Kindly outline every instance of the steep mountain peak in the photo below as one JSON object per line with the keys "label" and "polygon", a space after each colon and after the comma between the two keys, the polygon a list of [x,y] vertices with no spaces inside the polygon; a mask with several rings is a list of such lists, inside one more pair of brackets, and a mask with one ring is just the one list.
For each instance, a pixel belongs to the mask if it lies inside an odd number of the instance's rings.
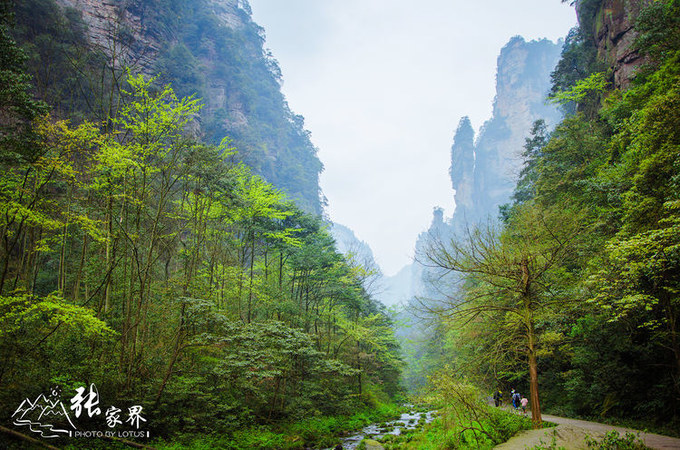
{"label": "steep mountain peak", "polygon": [[522,36],[515,36],[502,48],[497,60],[496,97],[494,101],[493,116],[505,118],[519,116],[526,116],[530,109],[543,103],[549,89],[549,75],[555,67],[563,43],[559,41],[555,43],[547,39],[527,41]]}
{"label": "steep mountain peak", "polygon": [[[550,75],[560,57],[562,41],[555,43],[547,39],[527,41],[516,35],[502,49],[498,58],[496,89],[492,118],[485,122],[475,143],[475,162],[471,198],[463,209],[454,213],[454,223],[467,222],[475,222],[498,216],[498,206],[509,201],[522,165],[521,154],[525,140],[535,120],[542,118],[550,125],[555,124],[561,116],[554,106],[546,103],[546,98],[550,88]],[[452,167],[451,173],[456,173],[457,169]]]}
{"label": "steep mountain peak", "polygon": [[455,191],[455,200],[456,208],[462,211],[472,207],[472,194],[474,170],[474,131],[469,119],[466,115],[460,121],[454,136],[453,143],[451,150],[451,164],[449,172],[451,178],[452,186]]}

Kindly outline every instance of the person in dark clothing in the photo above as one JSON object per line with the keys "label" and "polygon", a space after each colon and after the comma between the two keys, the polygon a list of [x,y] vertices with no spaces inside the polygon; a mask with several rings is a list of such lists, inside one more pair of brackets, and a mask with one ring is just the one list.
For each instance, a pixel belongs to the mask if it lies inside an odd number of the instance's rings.
{"label": "person in dark clothing", "polygon": [[518,391],[517,393],[514,389],[512,392],[512,403],[514,408],[516,409],[520,407],[521,396]]}
{"label": "person in dark clothing", "polygon": [[497,390],[493,395],[494,402],[496,407],[497,407],[501,406],[502,402],[502,392],[499,390]]}

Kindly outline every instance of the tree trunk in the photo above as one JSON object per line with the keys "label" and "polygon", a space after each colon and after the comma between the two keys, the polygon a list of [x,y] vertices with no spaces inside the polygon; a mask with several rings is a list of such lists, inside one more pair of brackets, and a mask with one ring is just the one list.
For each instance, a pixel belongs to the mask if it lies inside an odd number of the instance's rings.
{"label": "tree trunk", "polygon": [[108,313],[110,306],[110,298],[112,270],[111,243],[113,232],[113,199],[111,194],[109,194],[107,204],[107,212],[106,216],[107,226],[107,232],[105,248],[106,270],[107,275],[106,280],[104,299],[104,314]]}
{"label": "tree trunk", "polygon": [[182,345],[185,326],[185,319],[186,303],[183,302],[180,311],[179,323],[174,347],[173,354],[169,363],[164,377],[157,393],[155,401],[155,405],[158,406],[163,393],[169,379],[172,374],[174,366],[177,361],[182,349]]}
{"label": "tree trunk", "polygon": [[542,419],[540,407],[538,385],[538,378],[537,359],[535,345],[535,332],[533,324],[533,320],[529,322],[528,339],[528,357],[530,381],[530,400],[532,415],[533,428],[536,429],[540,428],[542,423]]}
{"label": "tree trunk", "polygon": [[85,264],[87,249],[88,237],[87,233],[83,233],[83,243],[81,251],[81,257],[78,270],[76,275],[76,279],[74,283],[74,290],[73,297],[75,302],[78,303],[79,299],[80,288],[82,277],[83,271]]}
{"label": "tree trunk", "polygon": [[541,427],[542,420],[540,408],[538,385],[538,374],[536,350],[536,333],[533,320],[533,316],[534,308],[532,304],[532,284],[528,258],[524,257],[520,263],[522,271],[521,285],[522,287],[522,298],[525,310],[524,314],[524,318],[527,335],[527,353],[529,366],[530,384],[530,402],[532,413],[533,428],[537,429]]}
{"label": "tree trunk", "polygon": [[254,234],[251,238],[250,264],[249,271],[250,272],[249,287],[248,303],[247,305],[248,309],[247,314],[247,323],[251,323],[252,317],[252,311],[253,289],[254,267],[255,247]]}

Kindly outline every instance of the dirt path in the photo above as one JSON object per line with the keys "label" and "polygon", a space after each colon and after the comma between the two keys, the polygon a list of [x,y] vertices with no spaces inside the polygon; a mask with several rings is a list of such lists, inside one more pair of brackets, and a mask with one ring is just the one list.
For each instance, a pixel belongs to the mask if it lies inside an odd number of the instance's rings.
{"label": "dirt path", "polygon": [[[599,439],[612,430],[617,430],[621,436],[628,432],[638,433],[638,431],[630,429],[592,422],[547,415],[543,415],[543,420],[559,424],[554,428],[525,431],[519,433],[507,442],[494,448],[508,450],[521,450],[539,445],[549,446],[555,437],[555,448],[564,446],[567,450],[576,449],[587,449],[585,442],[586,435]],[[680,449],[680,439],[654,434],[640,432],[639,437],[648,446],[655,449]]]}

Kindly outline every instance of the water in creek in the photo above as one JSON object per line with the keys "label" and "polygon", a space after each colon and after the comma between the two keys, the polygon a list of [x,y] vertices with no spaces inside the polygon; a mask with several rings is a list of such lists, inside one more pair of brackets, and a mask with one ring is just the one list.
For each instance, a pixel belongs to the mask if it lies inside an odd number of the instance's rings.
{"label": "water in creek", "polygon": [[395,435],[399,435],[403,432],[410,430],[414,430],[419,427],[419,423],[423,417],[425,423],[431,423],[434,419],[435,411],[421,412],[411,411],[408,413],[403,413],[399,419],[381,424],[372,424],[365,427],[359,432],[343,439],[342,444],[343,450],[353,450],[357,448],[361,441],[365,438],[377,439],[389,434]]}

